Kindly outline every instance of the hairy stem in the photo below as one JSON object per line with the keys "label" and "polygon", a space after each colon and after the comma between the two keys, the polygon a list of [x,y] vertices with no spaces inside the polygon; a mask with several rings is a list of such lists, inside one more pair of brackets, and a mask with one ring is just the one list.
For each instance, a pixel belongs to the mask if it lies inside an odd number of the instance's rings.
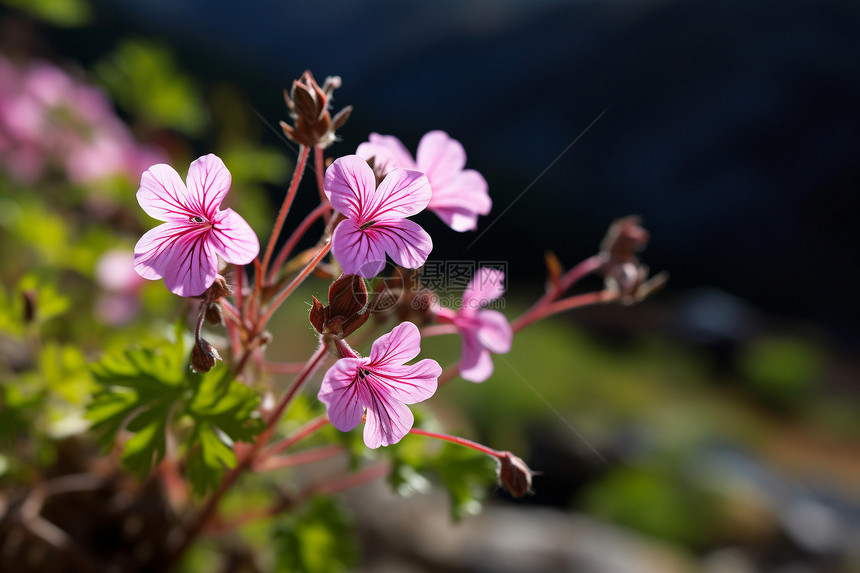
{"label": "hairy stem", "polygon": [[283,266],[287,258],[298,242],[304,235],[316,219],[328,213],[331,207],[327,202],[320,205],[308,214],[305,218],[293,232],[279,252],[273,263],[269,272],[268,281],[270,283],[274,281],[278,273]]}
{"label": "hairy stem", "polygon": [[292,292],[305,280],[328,253],[331,245],[328,241],[302,271],[281,291],[275,297],[257,323],[257,329],[261,330],[270,319],[273,314]]}
{"label": "hairy stem", "polygon": [[413,427],[409,432],[411,434],[429,437],[446,441],[474,449],[482,453],[498,458],[504,457],[505,453],[501,452],[479,443],[461,437],[445,434],[433,432]]}
{"label": "hairy stem", "polygon": [[287,193],[281,207],[274,225],[262,262],[262,274],[265,275],[274,250],[275,245],[279,236],[286,218],[294,199],[306,165],[309,152],[309,150],[306,146],[300,145],[298,158]]}

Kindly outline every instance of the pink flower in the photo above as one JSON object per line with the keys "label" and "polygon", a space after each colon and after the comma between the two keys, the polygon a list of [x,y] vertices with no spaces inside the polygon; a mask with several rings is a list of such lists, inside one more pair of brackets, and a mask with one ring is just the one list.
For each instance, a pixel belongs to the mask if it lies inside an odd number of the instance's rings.
{"label": "pink flower", "polygon": [[491,376],[494,369],[490,353],[503,354],[509,352],[512,346],[513,332],[505,317],[501,312],[481,308],[487,303],[500,297],[504,291],[504,273],[497,269],[480,268],[472,279],[464,292],[461,307],[457,312],[446,308],[436,308],[437,318],[442,323],[454,324],[461,334],[462,344],[460,367],[460,374],[464,379],[474,382],[482,382]]}
{"label": "pink flower", "polygon": [[413,160],[408,150],[396,137],[372,133],[368,142],[359,145],[356,154],[367,160],[374,158],[374,169],[383,176],[396,168],[416,169],[426,174],[429,179],[432,195],[428,208],[434,212],[449,226],[456,231],[475,230],[478,216],[489,214],[492,205],[486,180],[475,170],[465,169],[466,155],[463,146],[443,131],[436,130],[424,135],[418,145],[417,160]]}
{"label": "pink flower", "polygon": [[259,254],[258,238],[245,220],[231,209],[219,210],[220,205],[230,188],[231,176],[221,159],[210,153],[192,162],[187,175],[187,188],[173,168],[164,164],[153,165],[143,174],[137,196],[138,202],[147,214],[165,223],[147,232],[135,245],[134,268],[143,277],[150,280],[163,278],[168,289],[179,296],[194,296],[202,294],[214,281],[218,272],[218,255],[230,263],[240,265],[249,263]]}
{"label": "pink flower", "polygon": [[419,225],[405,218],[416,214],[426,207],[430,198],[430,187],[424,174],[399,168],[390,172],[377,188],[375,175],[365,160],[353,155],[337,159],[326,171],[324,189],[334,208],[348,218],[335,228],[332,239],[332,252],[346,274],[357,274],[365,278],[373,278],[385,266],[386,254],[398,265],[408,268],[417,268],[423,265],[432,248],[432,239]]}
{"label": "pink flower", "polygon": [[363,434],[365,443],[370,449],[395,444],[410,431],[414,422],[414,416],[406,405],[426,400],[434,394],[442,369],[434,359],[424,359],[413,365],[404,365],[420,353],[420,335],[417,327],[412,322],[403,322],[373,343],[369,358],[355,357],[340,358],[325,374],[318,396],[326,406],[330,421],[339,430],[348,432],[360,423],[366,409],[366,423]]}
{"label": "pink flower", "polygon": [[133,270],[133,253],[129,250],[117,248],[105,252],[99,259],[96,265],[96,281],[103,291],[96,300],[95,313],[98,319],[104,324],[115,325],[123,324],[133,319],[137,314],[140,308],[140,301],[139,292],[145,281],[140,275]]}
{"label": "pink flower", "polygon": [[0,114],[0,160],[18,180],[31,181],[49,172],[49,168],[61,168],[72,182],[87,183],[117,175],[124,175],[136,181],[143,170],[136,159],[142,155],[157,155],[158,159],[147,164],[160,161],[161,152],[136,145],[129,128],[116,115],[107,97],[96,88],[78,81],[54,65],[36,61],[20,71],[0,57]]}

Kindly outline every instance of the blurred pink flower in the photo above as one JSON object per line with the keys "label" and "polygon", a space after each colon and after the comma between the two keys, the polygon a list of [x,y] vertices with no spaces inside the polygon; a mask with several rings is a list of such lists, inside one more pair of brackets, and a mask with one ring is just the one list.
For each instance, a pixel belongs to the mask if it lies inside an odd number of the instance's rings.
{"label": "blurred pink flower", "polygon": [[86,183],[116,175],[123,175],[136,181],[145,167],[140,160],[142,155],[149,158],[147,165],[163,160],[163,153],[138,145],[127,126],[117,117],[107,97],[98,89],[75,80],[60,68],[46,62],[35,62],[20,71],[0,55],[0,109],[0,161],[18,180],[31,181],[43,175],[48,168],[58,168],[73,182]]}
{"label": "blurred pink flower", "polygon": [[443,131],[436,130],[426,133],[419,143],[415,161],[400,140],[395,137],[371,133],[368,142],[359,145],[356,154],[369,161],[374,158],[374,170],[383,176],[396,168],[415,169],[427,174],[432,193],[428,208],[434,212],[449,226],[456,231],[475,230],[478,216],[489,214],[492,205],[486,180],[476,170],[464,169],[467,156],[462,145]]}
{"label": "blurred pink flower", "polygon": [[95,312],[98,319],[104,324],[117,325],[125,323],[132,319],[137,313],[140,307],[139,292],[145,281],[139,274],[134,271],[133,264],[134,255],[131,251],[117,248],[109,250],[102,254],[97,263],[95,275],[96,281],[104,292],[100,293],[96,301]]}
{"label": "blurred pink flower", "polygon": [[506,318],[501,312],[482,308],[487,303],[500,297],[504,291],[504,273],[497,269],[480,268],[475,274],[464,292],[460,308],[456,311],[442,307],[435,308],[437,319],[443,323],[454,324],[460,332],[462,343],[460,374],[464,379],[474,382],[483,382],[491,376],[494,368],[490,353],[503,354],[509,352],[512,346],[513,332]]}
{"label": "blurred pink flower", "polygon": [[366,409],[366,423],[363,436],[366,445],[371,449],[396,443],[413,427],[414,417],[407,405],[429,399],[435,392],[442,369],[434,359],[424,359],[413,365],[404,365],[420,353],[420,335],[417,327],[411,322],[403,322],[373,343],[369,358],[357,357],[340,358],[325,374],[318,396],[325,405],[331,423],[340,431],[349,431],[359,424]]}
{"label": "blurred pink flower", "polygon": [[346,274],[356,274],[371,279],[385,266],[386,254],[398,265],[408,268],[417,268],[423,265],[432,248],[432,239],[419,225],[405,218],[416,214],[426,207],[430,198],[430,188],[425,174],[398,168],[390,172],[377,188],[375,175],[365,160],[353,155],[337,159],[326,171],[324,189],[334,208],[347,217],[335,229],[332,239],[332,252]]}
{"label": "blurred pink flower", "polygon": [[231,209],[219,210],[220,206],[230,187],[231,175],[220,158],[210,153],[192,162],[187,175],[187,188],[173,168],[164,164],[153,165],[143,174],[137,196],[138,202],[147,214],[165,223],[147,232],[135,245],[134,268],[144,278],[151,280],[163,278],[168,289],[179,296],[194,296],[202,294],[214,281],[218,272],[218,256],[231,263],[240,265],[250,263],[259,253],[259,242],[254,232],[244,219]]}

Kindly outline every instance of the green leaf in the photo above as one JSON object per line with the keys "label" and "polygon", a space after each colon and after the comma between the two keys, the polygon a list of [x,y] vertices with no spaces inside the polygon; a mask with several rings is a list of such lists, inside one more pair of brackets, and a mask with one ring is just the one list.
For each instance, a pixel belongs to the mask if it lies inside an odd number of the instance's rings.
{"label": "green leaf", "polygon": [[264,423],[257,413],[260,397],[257,392],[233,379],[227,370],[217,371],[213,369],[201,377],[194,394],[187,407],[187,415],[193,419],[194,425],[189,442],[188,475],[195,493],[201,495],[218,486],[225,470],[236,466],[236,458],[232,447],[234,441],[251,441],[264,429]]}
{"label": "green leaf", "polygon": [[193,373],[188,366],[184,330],[182,323],[176,323],[171,340],[163,339],[148,346],[108,354],[90,367],[99,389],[86,409],[88,417],[103,446],[113,446],[119,432],[124,429],[135,434],[124,444],[122,459],[125,467],[143,477],[165,456],[167,433],[179,419],[191,422],[183,426],[192,428],[180,443],[188,454],[187,470],[194,492],[202,494],[218,485],[226,469],[237,465],[232,443],[236,441],[251,441],[265,428],[257,410],[261,398],[256,391],[233,379],[230,371],[223,367],[214,369],[203,375]]}
{"label": "green leaf", "polygon": [[204,422],[195,426],[192,436],[193,449],[189,453],[187,463],[187,473],[195,494],[204,495],[208,490],[217,488],[220,483],[226,468],[234,467],[236,463],[235,453],[217,434],[214,425]]}
{"label": "green leaf", "polygon": [[356,563],[358,554],[352,519],[332,497],[315,497],[305,508],[280,518],[273,525],[271,541],[275,556],[275,571],[279,573],[334,573],[351,570]]}
{"label": "green leaf", "polygon": [[110,446],[115,442],[118,432],[124,428],[136,434],[124,444],[122,459],[124,466],[142,478],[149,472],[153,464],[161,460],[166,452],[166,432],[174,405],[189,389],[185,375],[184,343],[179,335],[176,342],[163,341],[152,348],[137,348],[114,354],[107,354],[98,362],[91,365],[91,370],[97,383],[101,388],[87,407],[87,418],[93,422],[93,428],[103,445]]}
{"label": "green leaf", "polygon": [[142,479],[149,473],[153,464],[156,464],[162,460],[166,451],[166,437],[167,419],[169,412],[167,408],[159,407],[155,407],[136,416],[129,424],[129,430],[134,425],[135,435],[125,443],[122,458],[123,465]]}

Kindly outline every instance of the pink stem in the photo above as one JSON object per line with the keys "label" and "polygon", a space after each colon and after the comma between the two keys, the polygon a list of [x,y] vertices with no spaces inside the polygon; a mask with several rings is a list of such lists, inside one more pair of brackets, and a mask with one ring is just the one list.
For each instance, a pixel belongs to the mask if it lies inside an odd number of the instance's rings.
{"label": "pink stem", "polygon": [[[315,146],[314,151],[315,168],[317,184],[320,197],[321,205],[325,205],[330,206],[330,203],[324,191],[324,155],[323,150],[320,146]],[[328,222],[331,217],[331,212],[324,215],[326,222]]]}
{"label": "pink stem", "polygon": [[288,190],[275,222],[262,262],[262,275],[266,273],[270,261],[278,238],[286,218],[294,199],[305,168],[309,152],[309,148],[301,144],[300,146],[298,158]]}
{"label": "pink stem", "polygon": [[330,242],[324,245],[323,247],[301,272],[278,294],[273,302],[271,302],[268,308],[257,323],[258,330],[261,330],[268,322],[273,314],[286,299],[311,273],[328,253],[331,246]]}
{"label": "pink stem", "polygon": [[534,308],[525,314],[519,317],[511,323],[511,327],[514,332],[518,332],[532,323],[557,313],[594,304],[602,303],[617,300],[618,295],[612,291],[604,290],[577,295],[547,304],[541,307]]}
{"label": "pink stem", "polygon": [[333,444],[307,450],[284,456],[275,456],[258,460],[254,464],[254,471],[269,471],[302,465],[331,458],[345,452],[345,447],[337,444]]}
{"label": "pink stem", "polygon": [[291,435],[267,447],[259,456],[258,461],[259,462],[288,448],[326,426],[329,422],[328,416],[324,414],[308,422]]}
{"label": "pink stem", "polygon": [[438,324],[427,326],[421,329],[420,333],[422,338],[430,337],[449,334],[455,334],[458,332],[458,328],[454,325],[450,324]]}
{"label": "pink stem", "polygon": [[275,259],[268,276],[268,282],[273,282],[277,274],[284,264],[287,258],[298,242],[304,235],[316,219],[325,214],[332,208],[327,202],[320,205],[308,214],[291,235],[286,242]]}
{"label": "pink stem", "polygon": [[463,446],[471,448],[488,455],[498,458],[503,458],[506,454],[478,443],[467,439],[455,436],[433,432],[413,427],[409,433],[433,438],[451,442]]}

